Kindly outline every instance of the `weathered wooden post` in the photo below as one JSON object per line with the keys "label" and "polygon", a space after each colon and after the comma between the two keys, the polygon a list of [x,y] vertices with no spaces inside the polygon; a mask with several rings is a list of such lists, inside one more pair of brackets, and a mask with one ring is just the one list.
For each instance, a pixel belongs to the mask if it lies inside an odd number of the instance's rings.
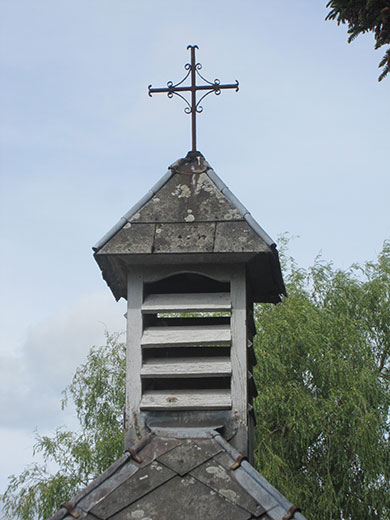
{"label": "weathered wooden post", "polygon": [[222,434],[242,453],[250,457],[253,426],[252,400],[256,392],[252,377],[252,369],[255,362],[252,341],[255,331],[252,315],[254,302],[278,302],[284,290],[275,244],[220,179],[199,152],[189,152],[188,156],[173,164],[166,175],[120,221],[95,247],[95,257],[114,296],[127,298],[127,378],[125,424],[125,447],[131,446],[148,431],[162,426],[173,429],[194,428],[220,429]]}

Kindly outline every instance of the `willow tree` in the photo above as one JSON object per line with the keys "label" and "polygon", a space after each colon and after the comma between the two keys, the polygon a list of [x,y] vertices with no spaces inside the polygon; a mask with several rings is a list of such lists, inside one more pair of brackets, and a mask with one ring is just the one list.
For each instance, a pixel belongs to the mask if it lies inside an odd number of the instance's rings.
{"label": "willow tree", "polygon": [[379,519],[390,519],[390,243],[386,243],[377,262],[353,267],[347,271],[334,270],[331,264],[318,261],[307,271],[298,269],[292,263],[287,279],[289,297],[276,307],[258,306],[256,320],[259,331],[256,342],[258,362],[256,374],[259,396],[256,403],[257,433],[256,461],[259,471],[306,513],[307,519]]}

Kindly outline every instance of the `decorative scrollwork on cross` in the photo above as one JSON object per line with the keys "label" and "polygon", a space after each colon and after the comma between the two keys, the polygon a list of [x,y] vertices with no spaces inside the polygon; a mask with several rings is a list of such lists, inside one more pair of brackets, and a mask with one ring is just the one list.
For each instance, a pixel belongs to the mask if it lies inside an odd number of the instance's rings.
{"label": "decorative scrollwork on cross", "polygon": [[[220,80],[216,79],[212,82],[207,80],[200,72],[202,65],[196,62],[195,55],[195,51],[199,47],[196,45],[188,45],[187,49],[190,49],[191,62],[184,65],[184,69],[188,72],[182,80],[175,84],[171,81],[167,81],[167,87],[159,88],[153,88],[150,84],[148,88],[148,93],[151,98],[153,93],[166,93],[169,99],[175,95],[181,98],[187,104],[184,110],[186,114],[191,114],[192,128],[192,151],[196,152],[196,114],[204,111],[201,103],[205,97],[212,93],[216,95],[220,95],[222,89],[232,89],[239,90],[239,82],[237,81],[233,84],[221,84]],[[181,92],[191,92],[191,99],[189,102]],[[197,91],[205,91],[198,101],[196,95]],[[191,75],[191,85],[182,85]],[[197,84],[196,80],[198,76],[205,84]]]}

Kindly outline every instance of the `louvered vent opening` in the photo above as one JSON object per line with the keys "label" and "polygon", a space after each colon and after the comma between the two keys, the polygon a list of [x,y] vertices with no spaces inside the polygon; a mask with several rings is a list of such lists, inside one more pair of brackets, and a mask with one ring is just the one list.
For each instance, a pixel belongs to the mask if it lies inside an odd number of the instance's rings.
{"label": "louvered vent opening", "polygon": [[144,289],[143,315],[142,356],[142,393],[141,410],[167,410],[226,409],[231,408],[231,361],[230,357],[231,337],[230,319],[231,309],[230,283],[222,283],[200,275],[186,273],[170,277],[155,283],[145,284]]}

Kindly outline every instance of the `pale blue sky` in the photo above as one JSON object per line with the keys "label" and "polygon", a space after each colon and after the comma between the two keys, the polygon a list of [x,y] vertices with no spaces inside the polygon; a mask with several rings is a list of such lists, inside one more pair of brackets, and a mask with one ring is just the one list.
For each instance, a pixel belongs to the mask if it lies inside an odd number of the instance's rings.
{"label": "pale blue sky", "polygon": [[[389,79],[377,84],[377,66],[383,51],[374,51],[370,34],[347,45],[345,29],[326,21],[325,1],[213,0],[207,1],[136,2],[132,0],[0,0],[1,132],[1,273],[0,382],[1,444],[0,463],[3,475],[19,471],[29,461],[33,428],[48,432],[71,417],[62,418],[57,405],[60,393],[92,343],[101,341],[104,322],[110,329],[124,328],[123,304],[116,305],[92,258],[92,245],[166,172],[167,166],[190,150],[190,121],[180,100],[169,100],[163,95],[147,97],[147,85],[159,86],[183,78],[188,44],[199,44],[198,58],[208,79],[220,78],[224,82],[240,81],[240,93],[224,92],[217,98],[210,95],[204,103],[204,113],[199,116],[199,148],[223,180],[273,238],[286,231],[301,237],[292,244],[292,251],[301,265],[309,265],[320,251],[340,268],[375,257],[385,239],[390,237],[389,204]],[[5,476],[0,477],[0,490],[5,487]]]}

